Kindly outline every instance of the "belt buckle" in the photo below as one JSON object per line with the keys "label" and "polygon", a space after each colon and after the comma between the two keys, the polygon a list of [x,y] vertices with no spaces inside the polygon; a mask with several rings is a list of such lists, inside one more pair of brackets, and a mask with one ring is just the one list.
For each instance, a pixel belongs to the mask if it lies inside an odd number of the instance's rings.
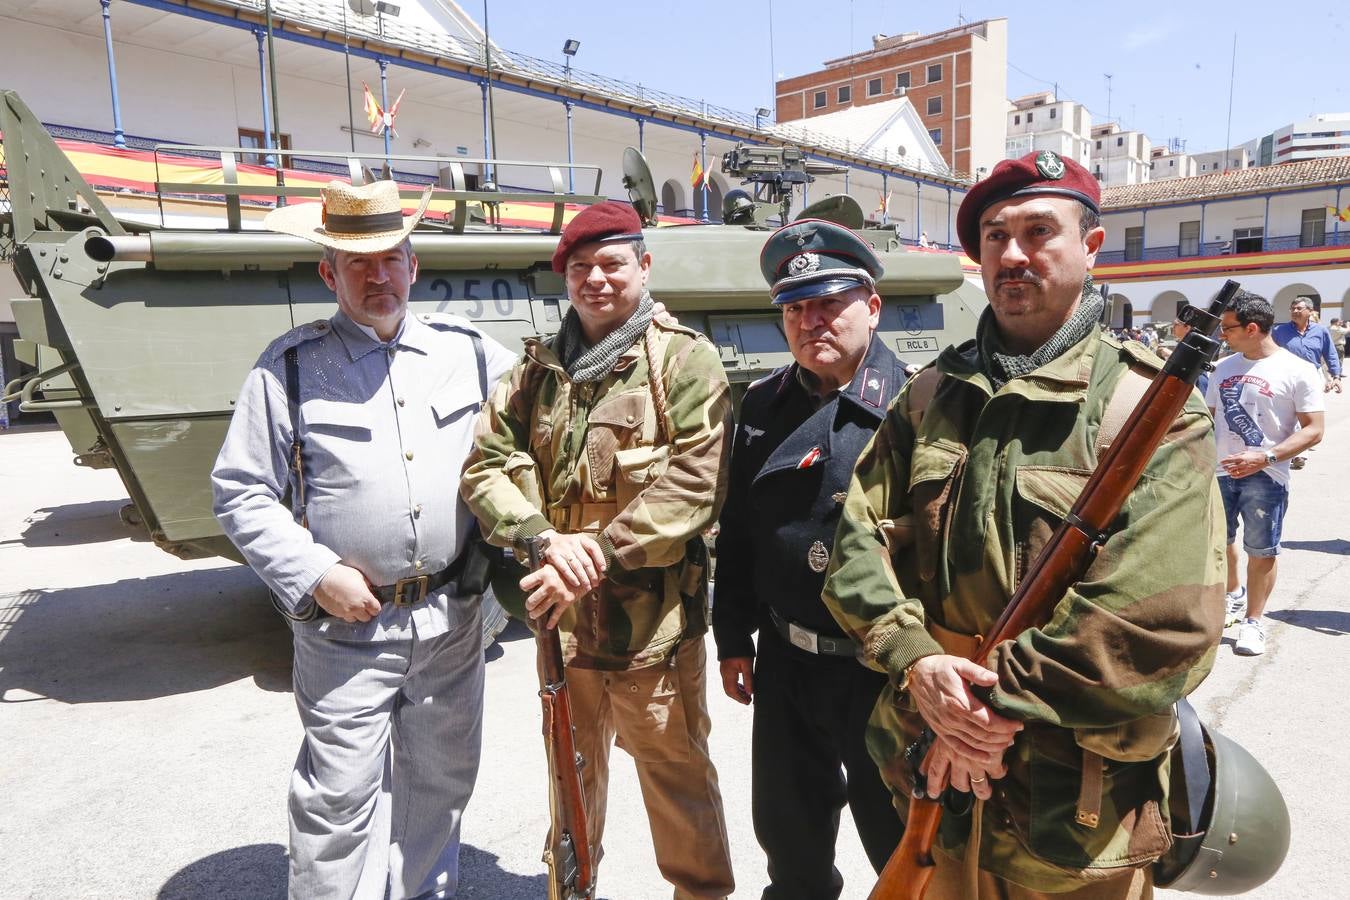
{"label": "belt buckle", "polygon": [[808,629],[803,628],[789,621],[788,626],[788,636],[791,644],[807,652],[819,655],[818,638],[816,633]]}
{"label": "belt buckle", "polygon": [[424,574],[410,578],[400,579],[395,583],[393,600],[394,606],[403,607],[412,606],[422,602],[426,599],[428,591],[429,576]]}

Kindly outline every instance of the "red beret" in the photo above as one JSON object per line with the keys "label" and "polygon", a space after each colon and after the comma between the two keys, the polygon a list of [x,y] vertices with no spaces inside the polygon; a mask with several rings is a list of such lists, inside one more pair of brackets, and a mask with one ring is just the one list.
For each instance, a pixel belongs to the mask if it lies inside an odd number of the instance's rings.
{"label": "red beret", "polygon": [[1100,212],[1100,187],[1097,181],[1083,166],[1052,151],[1031,152],[1018,159],[1000,161],[986,178],[975,185],[966,195],[960,206],[957,217],[957,231],[960,242],[968,257],[980,261],[980,216],[991,206],[1015,196],[1038,195],[1057,195],[1077,199],[1095,212]]}
{"label": "red beret", "polygon": [[575,216],[563,230],[558,244],[552,258],[552,267],[555,272],[564,273],[568,256],[577,246],[599,241],[631,241],[642,239],[642,223],[635,209],[630,204],[609,200],[588,207]]}

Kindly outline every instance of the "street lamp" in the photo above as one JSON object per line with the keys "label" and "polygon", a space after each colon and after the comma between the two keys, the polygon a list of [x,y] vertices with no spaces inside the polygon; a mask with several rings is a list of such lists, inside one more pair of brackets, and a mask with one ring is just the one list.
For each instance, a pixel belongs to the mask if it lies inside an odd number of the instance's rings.
{"label": "street lamp", "polygon": [[564,64],[565,76],[570,81],[570,74],[571,60],[578,52],[580,45],[579,40],[573,39],[566,39],[562,48],[562,51],[565,56]]}
{"label": "street lamp", "polygon": [[401,11],[401,7],[395,4],[379,0],[374,4],[377,20],[377,30],[379,35],[383,37],[383,17],[388,16],[398,18]]}
{"label": "street lamp", "polygon": [[771,109],[764,107],[758,107],[755,111],[755,126],[756,130],[761,130],[763,120],[769,117],[771,113]]}

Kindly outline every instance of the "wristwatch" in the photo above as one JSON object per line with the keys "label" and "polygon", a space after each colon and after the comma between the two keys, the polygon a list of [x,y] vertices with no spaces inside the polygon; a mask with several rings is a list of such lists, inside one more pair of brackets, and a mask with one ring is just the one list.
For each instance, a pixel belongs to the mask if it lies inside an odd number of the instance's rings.
{"label": "wristwatch", "polygon": [[1278,457],[1272,450],[1268,449],[1265,452],[1265,458],[1268,466],[1274,466],[1278,461]]}

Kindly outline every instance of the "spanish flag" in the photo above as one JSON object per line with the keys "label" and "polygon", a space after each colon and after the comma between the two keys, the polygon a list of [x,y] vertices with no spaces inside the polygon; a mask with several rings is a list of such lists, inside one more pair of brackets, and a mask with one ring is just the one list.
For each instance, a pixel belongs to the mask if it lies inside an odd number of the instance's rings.
{"label": "spanish flag", "polygon": [[378,102],[374,97],[367,84],[363,81],[363,90],[364,94],[363,109],[372,132],[379,133],[379,127],[382,123],[383,114]]}
{"label": "spanish flag", "polygon": [[1350,222],[1350,208],[1339,209],[1333,206],[1328,205],[1326,208],[1331,216],[1338,218],[1342,222]]}
{"label": "spanish flag", "polygon": [[695,152],[693,156],[693,166],[691,176],[691,187],[696,190],[703,188],[708,180],[708,174],[703,168],[699,153]]}
{"label": "spanish flag", "polygon": [[874,212],[878,219],[883,219],[887,216],[890,197],[890,192],[883,194],[879,191],[879,206]]}

